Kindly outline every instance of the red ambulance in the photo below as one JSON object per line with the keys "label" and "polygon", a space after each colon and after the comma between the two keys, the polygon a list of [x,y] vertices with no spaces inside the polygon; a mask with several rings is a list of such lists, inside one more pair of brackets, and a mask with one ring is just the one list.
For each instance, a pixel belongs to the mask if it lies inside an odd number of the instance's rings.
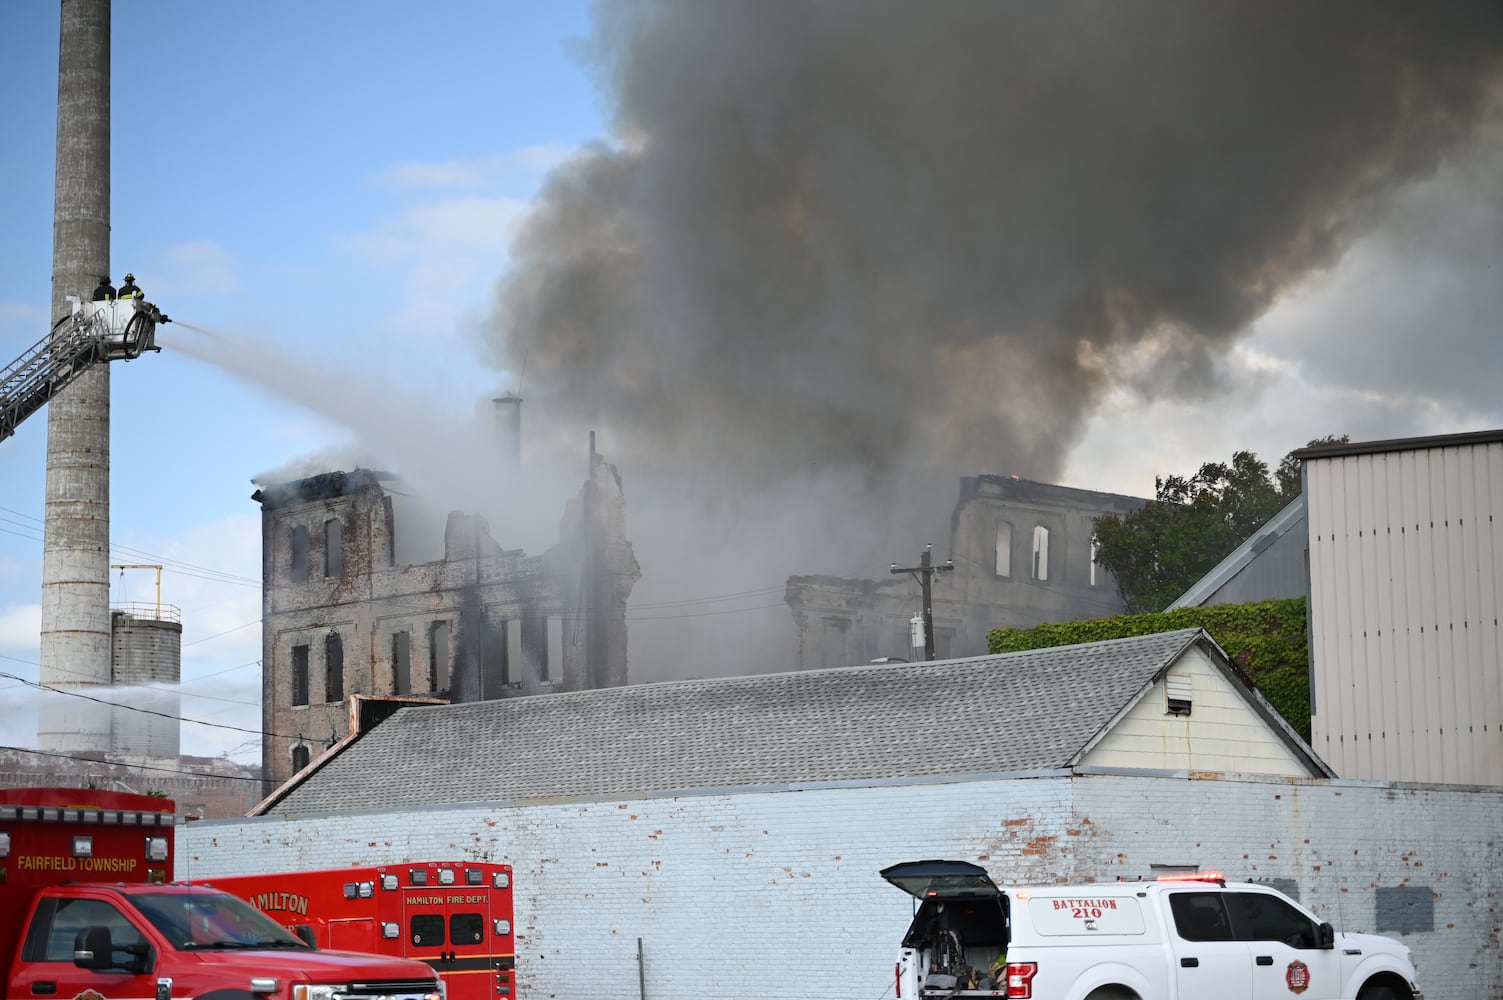
{"label": "red ambulance", "polygon": [[214,878],[201,882],[241,897],[305,940],[322,948],[364,951],[419,960],[431,966],[445,982],[448,1000],[488,1000],[515,996],[512,872],[511,865],[460,861],[427,861],[398,864]]}

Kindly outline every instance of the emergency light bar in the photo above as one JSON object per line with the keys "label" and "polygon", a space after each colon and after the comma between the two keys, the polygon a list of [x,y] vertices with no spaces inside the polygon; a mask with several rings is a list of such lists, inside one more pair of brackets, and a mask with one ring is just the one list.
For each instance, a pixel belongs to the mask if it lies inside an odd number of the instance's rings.
{"label": "emergency light bar", "polygon": [[1157,876],[1155,880],[1161,882],[1214,882],[1225,883],[1227,879],[1223,872],[1213,870],[1207,872],[1163,874]]}
{"label": "emergency light bar", "polygon": [[60,823],[76,823],[112,825],[174,826],[175,814],[164,812],[142,812],[90,809],[78,807],[69,808],[7,805],[0,807],[0,821],[11,821]]}

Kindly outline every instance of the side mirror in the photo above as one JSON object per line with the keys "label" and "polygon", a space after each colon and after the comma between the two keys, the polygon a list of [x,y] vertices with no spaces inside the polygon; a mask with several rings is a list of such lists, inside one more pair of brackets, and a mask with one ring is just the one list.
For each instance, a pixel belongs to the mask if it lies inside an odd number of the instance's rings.
{"label": "side mirror", "polygon": [[97,970],[113,968],[113,946],[109,928],[101,926],[87,926],[79,931],[75,939],[73,960],[76,966],[84,969]]}
{"label": "side mirror", "polygon": [[303,924],[298,924],[290,927],[293,934],[311,948],[316,949],[317,947],[314,930],[311,925]]}
{"label": "side mirror", "polygon": [[[104,926],[87,926],[79,931],[75,939],[73,962],[78,967],[95,971],[122,969],[133,974],[142,974],[151,964],[151,947],[145,943],[117,945],[113,943],[109,928]],[[132,956],[128,961],[117,961],[114,956],[117,951]]]}
{"label": "side mirror", "polygon": [[1317,926],[1317,948],[1328,950],[1334,948],[1335,934],[1333,926],[1327,922],[1323,922]]}

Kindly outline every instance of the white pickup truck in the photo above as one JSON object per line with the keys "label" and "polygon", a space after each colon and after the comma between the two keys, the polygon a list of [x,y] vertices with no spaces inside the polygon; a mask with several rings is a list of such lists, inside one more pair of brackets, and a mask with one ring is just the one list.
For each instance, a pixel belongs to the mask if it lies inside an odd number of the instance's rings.
{"label": "white pickup truck", "polygon": [[915,916],[902,942],[895,983],[898,1000],[1001,997],[1023,1000],[1306,1000],[1422,1000],[1409,951],[1402,943],[1382,936],[1340,932],[1266,884],[1230,883],[1218,873],[1167,876],[1151,881],[999,888],[981,867],[967,862],[931,860],[899,864],[883,870],[882,876],[917,899]]}

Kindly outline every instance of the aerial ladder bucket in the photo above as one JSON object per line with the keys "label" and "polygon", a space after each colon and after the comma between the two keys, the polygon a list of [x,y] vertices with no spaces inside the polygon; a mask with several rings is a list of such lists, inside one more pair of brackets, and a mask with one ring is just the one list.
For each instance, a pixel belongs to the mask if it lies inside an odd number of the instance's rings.
{"label": "aerial ladder bucket", "polygon": [[71,295],[72,313],[56,321],[51,331],[0,373],[0,442],[12,435],[18,425],[94,365],[116,360],[133,360],[147,351],[160,351],[155,344],[156,327],[171,320],[154,305],[142,299],[83,302]]}

